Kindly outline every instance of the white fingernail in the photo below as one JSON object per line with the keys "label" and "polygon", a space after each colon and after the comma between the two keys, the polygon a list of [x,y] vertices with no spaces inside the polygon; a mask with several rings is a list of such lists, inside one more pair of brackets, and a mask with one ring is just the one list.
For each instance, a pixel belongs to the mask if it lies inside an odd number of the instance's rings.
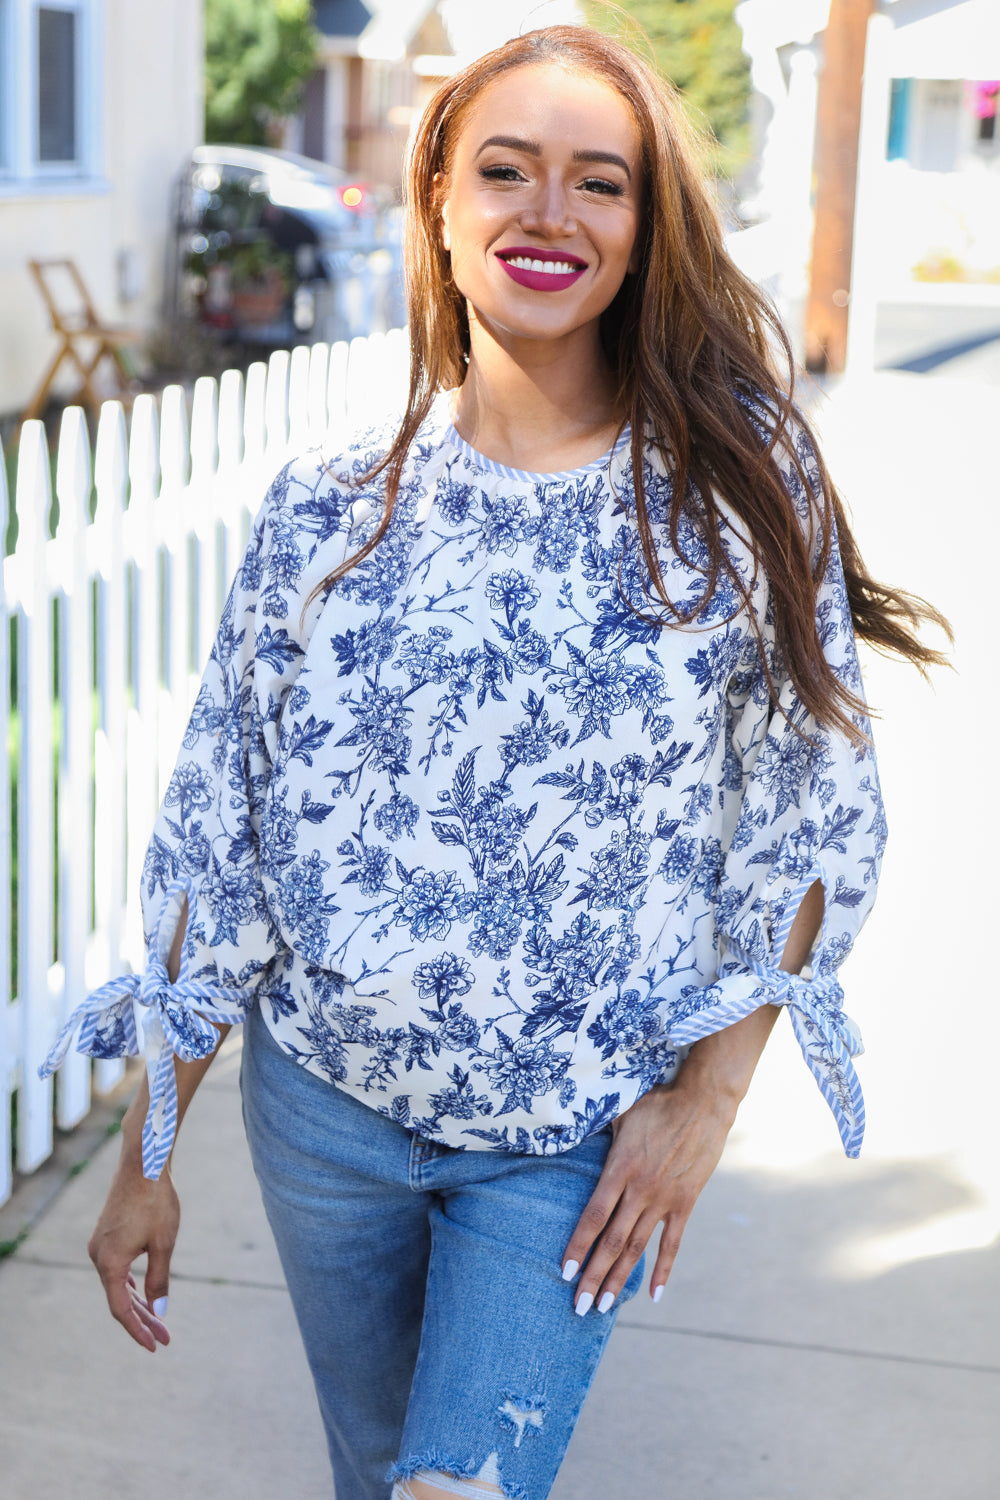
{"label": "white fingernail", "polygon": [[562,1279],[567,1282],[573,1280],[579,1269],[579,1263],[574,1260],[568,1260],[562,1268]]}
{"label": "white fingernail", "polygon": [[606,1291],[599,1300],[597,1307],[597,1311],[602,1314],[607,1312],[613,1304],[616,1294],[610,1291]]}
{"label": "white fingernail", "polygon": [[664,1286],[661,1284],[656,1286],[653,1292],[652,1297],[653,1302],[657,1303],[660,1301],[664,1291]]}
{"label": "white fingernail", "polygon": [[166,1317],[168,1306],[168,1299],[166,1295],[153,1300],[152,1309],[154,1315],[161,1319]]}
{"label": "white fingernail", "polygon": [[593,1295],[586,1291],[580,1295],[575,1305],[576,1315],[583,1316],[588,1312],[594,1301]]}

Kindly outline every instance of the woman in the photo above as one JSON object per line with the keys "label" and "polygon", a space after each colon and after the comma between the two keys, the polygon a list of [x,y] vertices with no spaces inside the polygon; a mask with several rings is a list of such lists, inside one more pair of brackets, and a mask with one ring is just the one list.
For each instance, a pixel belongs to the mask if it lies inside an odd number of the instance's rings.
{"label": "woman", "polygon": [[[121,1164],[90,1247],[115,1317],[148,1350],[168,1341],[163,1315],[178,1209],[166,1162],[174,1131],[228,1021],[246,1018],[243,1105],[251,1148],[316,1382],[340,1500],[547,1495],[619,1306],[639,1288],[644,1247],[662,1222],[649,1291],[659,1299],[696,1197],[712,1172],[779,1007],[784,1004],[851,1156],[858,1153],[864,1116],[836,971],[873,899],[885,831],[851,630],[920,664],[937,659],[911,632],[932,610],[867,578],[822,464],[771,363],[773,315],[728,259],[669,89],[623,47],[583,28],[553,27],[511,42],[442,86],[419,125],[408,173],[408,270],[413,354],[409,403],[401,421],[332,458],[307,453],[271,486],[237,579],[150,849],[143,887],[152,959],[144,980],[118,980],[91,1000],[79,1046],[102,1053],[133,1050],[132,992],[145,1004],[149,1084],[126,1114]],[[129,1267],[146,1250],[144,1294]]]}

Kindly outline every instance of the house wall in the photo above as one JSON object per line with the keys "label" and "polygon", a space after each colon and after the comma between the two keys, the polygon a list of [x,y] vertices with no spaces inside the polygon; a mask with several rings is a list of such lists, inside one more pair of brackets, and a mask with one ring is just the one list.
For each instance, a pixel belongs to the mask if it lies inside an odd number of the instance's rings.
{"label": "house wall", "polygon": [[[282,143],[286,149],[300,151],[323,135],[323,160],[357,177],[386,186],[401,196],[404,155],[412,126],[440,79],[426,75],[427,59],[452,56],[451,42],[437,5],[419,0],[393,6],[373,0],[369,6],[373,19],[357,36],[322,34],[319,40],[319,68],[325,75],[323,98],[307,99],[303,114],[286,122]],[[323,132],[316,127],[322,114]]]}
{"label": "house wall", "polygon": [[[963,274],[967,279],[996,281],[1000,274],[1000,141],[982,142],[966,101],[964,79],[1000,78],[1000,5],[997,0],[882,0],[875,26],[887,28],[878,62],[866,59],[866,77],[874,66],[893,104],[887,133],[878,120],[861,150],[878,174],[878,189],[869,196],[861,229],[865,253],[874,263],[867,274],[881,297],[905,299],[912,293],[915,278]],[[822,36],[812,30],[826,25],[829,0],[744,0],[736,11],[752,61],[754,86],[767,102],[758,183],[743,207],[768,222],[784,247],[783,295],[795,299],[808,284],[812,223],[813,147],[818,71],[822,63]]]}
{"label": "house wall", "polygon": [[927,172],[949,172],[958,168],[960,155],[971,140],[971,125],[964,107],[962,81],[954,79],[918,79],[913,80],[913,96],[906,158],[915,169]]}
{"label": "house wall", "polygon": [[363,100],[363,132],[359,142],[358,171],[368,179],[386,184],[401,196],[404,157],[417,85],[409,57],[395,62],[369,62],[365,70]]}
{"label": "house wall", "polygon": [[325,143],[323,159],[338,169],[346,168],[346,147],[345,143],[348,100],[348,58],[336,57],[328,62],[325,70],[326,88]]}
{"label": "house wall", "polygon": [[162,304],[174,181],[189,151],[201,141],[203,129],[202,61],[203,55],[202,0],[107,0],[94,10],[100,87],[95,122],[96,155],[89,178],[4,183],[0,195],[0,414],[17,413],[28,402],[57,346],[46,311],[27,266],[27,259],[74,258],[102,320],[149,331],[157,324]]}

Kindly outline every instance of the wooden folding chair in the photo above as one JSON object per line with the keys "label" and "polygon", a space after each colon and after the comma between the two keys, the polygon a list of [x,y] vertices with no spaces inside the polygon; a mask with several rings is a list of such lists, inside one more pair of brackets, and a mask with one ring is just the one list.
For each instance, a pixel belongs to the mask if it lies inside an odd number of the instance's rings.
{"label": "wooden folding chair", "polygon": [[126,349],[141,338],[139,332],[107,326],[99,319],[80,272],[72,259],[29,260],[28,264],[48,309],[53,330],[61,342],[21,420],[37,417],[44,410],[56,375],[65,360],[74,366],[80,378],[78,389],[67,404],[85,404],[97,420],[103,397],[95,389],[93,378],[103,360],[109,360],[114,370],[117,395],[127,398],[137,377],[136,368]]}

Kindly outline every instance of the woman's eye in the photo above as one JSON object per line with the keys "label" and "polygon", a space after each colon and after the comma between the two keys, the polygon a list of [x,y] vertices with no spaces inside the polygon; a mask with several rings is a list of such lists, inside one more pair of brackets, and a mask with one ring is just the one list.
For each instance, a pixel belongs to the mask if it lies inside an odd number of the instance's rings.
{"label": "woman's eye", "polygon": [[480,168],[480,175],[488,181],[509,182],[522,180],[522,175],[518,168],[511,165],[500,164]]}
{"label": "woman's eye", "polygon": [[588,178],[581,184],[585,190],[603,195],[616,196],[622,196],[626,188],[621,184],[607,179]]}

